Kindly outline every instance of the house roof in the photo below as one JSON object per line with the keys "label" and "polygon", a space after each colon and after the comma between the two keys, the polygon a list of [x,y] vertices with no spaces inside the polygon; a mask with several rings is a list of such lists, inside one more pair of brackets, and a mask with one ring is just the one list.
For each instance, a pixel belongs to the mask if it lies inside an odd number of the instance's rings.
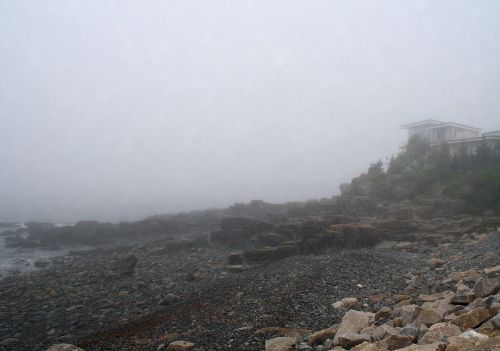
{"label": "house roof", "polygon": [[483,133],[484,136],[495,136],[500,135],[500,130],[494,130],[496,131],[492,131]]}
{"label": "house roof", "polygon": [[433,129],[451,126],[466,129],[468,129],[480,132],[481,130],[481,129],[470,126],[465,125],[453,122],[448,122],[425,128],[428,129]]}
{"label": "house roof", "polygon": [[476,131],[481,131],[481,129],[470,126],[457,123],[453,122],[442,122],[437,120],[431,119],[427,119],[429,120],[425,120],[417,122],[406,124],[401,126],[401,128],[408,129],[419,127],[422,127],[426,129],[432,129],[451,126],[455,127],[460,128],[468,129]]}
{"label": "house roof", "polygon": [[412,123],[401,125],[401,128],[408,129],[416,127],[421,127],[439,125],[444,123],[442,122],[437,120],[431,119],[421,121]]}

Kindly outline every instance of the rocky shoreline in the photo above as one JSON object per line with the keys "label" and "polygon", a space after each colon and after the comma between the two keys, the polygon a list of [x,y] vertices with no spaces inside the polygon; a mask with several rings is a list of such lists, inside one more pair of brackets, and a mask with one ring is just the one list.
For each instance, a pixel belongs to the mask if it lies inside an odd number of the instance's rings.
{"label": "rocky shoreline", "polygon": [[[498,311],[499,296],[473,298],[474,287],[483,279],[500,279],[500,232],[486,228],[487,219],[462,215],[421,218],[421,210],[401,206],[399,210],[379,208],[373,217],[361,217],[359,207],[344,207],[328,202],[315,209],[319,216],[311,216],[292,207],[294,216],[278,216],[280,220],[258,217],[235,217],[219,219],[221,226],[208,234],[185,239],[168,237],[143,244],[119,245],[91,250],[70,252],[67,256],[52,258],[33,273],[9,276],[0,282],[0,350],[46,350],[50,345],[73,344],[85,350],[152,350],[173,349],[212,350],[340,350],[344,349],[367,350],[397,349],[392,343],[418,344],[434,324],[447,322],[477,308],[488,309],[488,317],[475,327],[479,334],[483,325],[494,326],[487,336],[489,343],[494,342],[498,330],[492,320]],[[433,324],[417,322],[425,303],[445,299],[456,307],[437,317],[428,311],[420,315],[432,315]],[[356,334],[356,340],[340,341],[343,320],[353,315],[367,321],[361,329],[346,334]],[[386,324],[392,335],[373,334]],[[401,313],[415,313],[401,325]],[[275,348],[273,339],[288,343],[282,348]],[[442,350],[448,340],[438,340],[436,350]],[[377,313],[385,318],[374,320]]]}

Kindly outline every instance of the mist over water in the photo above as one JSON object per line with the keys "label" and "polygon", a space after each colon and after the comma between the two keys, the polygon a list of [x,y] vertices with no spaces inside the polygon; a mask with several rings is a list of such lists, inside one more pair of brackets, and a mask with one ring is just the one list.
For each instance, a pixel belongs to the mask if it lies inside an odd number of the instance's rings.
{"label": "mist over water", "polygon": [[0,1],[0,220],[47,220],[65,222],[86,219],[116,220],[137,219],[151,214],[225,206],[254,199],[276,202],[328,197],[338,193],[338,185],[366,170],[368,164],[397,153],[400,143],[407,137],[400,124],[430,118],[473,125],[484,130],[498,129],[500,74],[500,4],[496,1],[384,1],[372,2],[350,1],[213,1],[123,2],[75,1],[68,2]]}

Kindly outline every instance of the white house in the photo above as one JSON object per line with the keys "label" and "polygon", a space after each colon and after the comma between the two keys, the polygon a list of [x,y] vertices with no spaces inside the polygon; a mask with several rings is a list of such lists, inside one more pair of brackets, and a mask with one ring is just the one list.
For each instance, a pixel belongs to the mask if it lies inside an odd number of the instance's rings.
{"label": "white house", "polygon": [[476,152],[478,146],[484,141],[491,145],[500,142],[500,131],[497,131],[481,134],[481,129],[453,122],[443,122],[436,120],[430,119],[422,121],[403,125],[401,127],[409,130],[409,138],[417,135],[426,140],[433,146],[447,143],[450,147],[450,153],[453,155],[457,153],[462,149],[471,154]]}

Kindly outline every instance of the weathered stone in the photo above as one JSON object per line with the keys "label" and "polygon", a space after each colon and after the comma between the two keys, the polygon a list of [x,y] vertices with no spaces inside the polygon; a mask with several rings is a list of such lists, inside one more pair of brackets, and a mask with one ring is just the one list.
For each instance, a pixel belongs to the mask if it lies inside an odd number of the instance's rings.
{"label": "weathered stone", "polygon": [[299,343],[296,347],[296,350],[299,351],[311,351],[314,349],[311,346],[306,343],[302,342],[303,343]]}
{"label": "weathered stone", "polygon": [[398,318],[394,318],[392,322],[393,327],[402,327],[403,325],[401,318],[397,317]]}
{"label": "weathered stone", "polygon": [[459,327],[453,324],[447,323],[437,323],[429,328],[429,329],[419,341],[418,344],[430,344],[438,342],[445,342],[449,337],[454,336],[460,335],[462,331],[461,331]]}
{"label": "weathered stone", "polygon": [[384,301],[384,295],[382,294],[375,294],[377,295],[372,295],[368,297],[368,300],[371,302],[375,303],[379,303],[383,301]]}
{"label": "weathered stone", "polygon": [[323,343],[326,339],[330,338],[334,338],[339,328],[338,324],[330,327],[316,332],[310,335],[309,334],[308,340],[311,345],[314,345],[319,343]]}
{"label": "weathered stone", "polygon": [[354,306],[358,303],[358,299],[356,298],[344,298],[341,300],[336,302],[331,305],[334,309],[349,308],[353,307]]}
{"label": "weathered stone", "polygon": [[464,279],[473,281],[479,278],[481,278],[481,274],[474,270],[470,270],[466,271],[456,272],[451,272],[448,276],[449,278],[455,280],[453,281],[458,281]]}
{"label": "weathered stone", "polygon": [[167,348],[167,349],[172,350],[186,350],[190,349],[194,347],[194,343],[188,342],[189,341],[178,340],[180,341],[175,341],[170,343]]}
{"label": "weathered stone", "polygon": [[265,345],[265,351],[286,351],[293,350],[297,344],[297,339],[293,337],[278,337],[268,340],[266,340]]}
{"label": "weathered stone", "polygon": [[343,298],[342,300],[347,308],[350,308],[354,306],[358,303],[358,299],[353,297],[349,298]]}
{"label": "weathered stone", "polygon": [[466,339],[461,337],[462,336],[453,336],[448,339],[448,343],[447,351],[458,351],[462,350],[468,346],[470,346],[474,343],[471,341]]}
{"label": "weathered stone", "polygon": [[374,344],[369,342],[364,342],[352,348],[351,351],[377,351],[381,350]]}
{"label": "weathered stone", "polygon": [[364,342],[370,342],[371,340],[371,336],[367,334],[363,334],[355,333],[353,334],[343,334],[345,335],[339,337],[338,339],[341,346],[347,349],[351,349],[351,348]]}
{"label": "weathered stone", "polygon": [[481,297],[487,297],[485,296],[493,295],[500,290],[500,276],[496,277],[483,279],[477,282],[474,287],[474,293],[476,297],[476,298]]}
{"label": "weathered stone", "polygon": [[492,325],[496,330],[500,330],[500,313],[497,313],[496,316],[495,316],[491,319],[492,323]]}
{"label": "weathered stone", "polygon": [[498,266],[486,268],[484,269],[484,273],[487,275],[495,275],[500,274],[500,265],[498,265]]}
{"label": "weathered stone", "polygon": [[496,351],[500,350],[500,337],[491,337],[488,339],[483,341],[475,342],[477,343],[462,346],[459,350],[462,351]]}
{"label": "weathered stone", "polygon": [[420,312],[415,320],[416,325],[423,324],[429,327],[429,326],[439,322],[441,322],[442,318],[440,314],[432,310],[422,310]]}
{"label": "weathered stone", "polygon": [[452,337],[448,340],[449,344],[446,351],[459,351],[472,346],[480,342],[488,340],[489,338],[488,336],[477,332],[473,330],[468,331],[463,333],[457,336]]}
{"label": "weathered stone", "polygon": [[393,295],[393,299],[395,302],[399,302],[412,299],[411,298],[411,296],[406,294],[395,294],[397,295]]}
{"label": "weathered stone", "polygon": [[465,332],[458,336],[466,339],[471,340],[475,342],[487,340],[489,338],[488,336],[477,332],[473,330],[469,330]]}
{"label": "weathered stone", "polygon": [[344,307],[344,302],[341,300],[331,304],[331,307],[335,309],[340,309]]}
{"label": "weathered stone", "polygon": [[402,320],[403,324],[403,326],[414,321],[417,317],[419,314],[421,310],[420,306],[414,305],[409,305],[401,307],[400,311],[399,316]]}
{"label": "weathered stone", "polygon": [[435,342],[437,343],[433,343],[424,345],[416,345],[414,344],[399,350],[397,351],[445,351],[446,349],[446,343],[440,342]]}
{"label": "weathered stone", "polygon": [[395,350],[403,348],[412,344],[413,342],[413,337],[411,336],[397,335],[392,335],[383,340],[388,346],[389,350]]}
{"label": "weathered stone", "polygon": [[374,339],[377,340],[382,340],[392,335],[399,335],[400,333],[395,328],[390,326],[386,324],[381,324],[383,325],[378,326],[372,333]]}
{"label": "weathered stone", "polygon": [[376,312],[375,316],[375,320],[378,320],[389,317],[390,316],[392,311],[390,307],[384,306],[386,307],[382,307],[379,311]]}
{"label": "weathered stone", "polygon": [[76,346],[69,344],[62,343],[60,344],[56,344],[51,346],[46,350],[49,351],[84,351],[84,350]]}
{"label": "weathered stone", "polygon": [[457,283],[456,288],[457,292],[456,294],[450,301],[451,304],[460,305],[465,305],[469,304],[474,301],[475,296],[473,291],[465,285],[460,283]]}
{"label": "weathered stone", "polygon": [[336,335],[334,339],[334,344],[339,346],[339,337],[345,336],[349,334],[356,334],[362,329],[368,326],[372,315],[366,312],[351,310],[344,315]]}
{"label": "weathered stone", "polygon": [[426,302],[421,305],[422,309],[427,310],[432,310],[437,313],[443,318],[445,314],[451,313],[460,309],[464,307],[450,304],[448,300],[447,299],[443,299],[432,302]]}
{"label": "weathered stone", "polygon": [[483,322],[489,319],[490,315],[488,309],[483,307],[481,307],[472,311],[462,314],[450,322],[458,326],[462,331],[466,331],[468,329],[473,328],[479,325]]}
{"label": "weathered stone", "polygon": [[449,302],[453,297],[456,294],[452,291],[447,290],[449,291],[440,292],[432,294],[422,294],[418,297],[420,301],[427,302],[434,302],[440,300],[445,300]]}

